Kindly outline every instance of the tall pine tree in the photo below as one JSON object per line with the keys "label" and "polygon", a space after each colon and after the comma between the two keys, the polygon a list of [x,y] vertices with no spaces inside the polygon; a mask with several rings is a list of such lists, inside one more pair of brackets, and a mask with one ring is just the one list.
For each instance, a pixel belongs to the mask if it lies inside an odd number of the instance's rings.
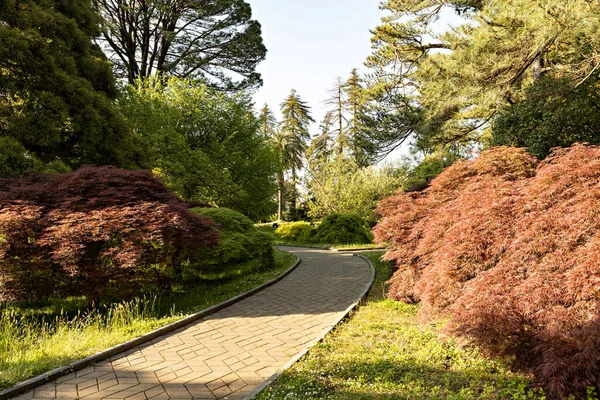
{"label": "tall pine tree", "polygon": [[[290,94],[281,105],[282,120],[280,124],[280,128],[283,135],[288,135],[294,138],[296,142],[302,144],[302,153],[304,153],[307,144],[310,139],[309,127],[312,122],[315,122],[310,113],[310,107],[301,98],[293,88]],[[291,161],[289,167],[291,171],[291,183],[293,192],[291,196],[290,205],[290,212],[292,219],[296,219],[297,197],[296,184],[297,176],[297,172],[303,165],[303,159],[300,157]]]}

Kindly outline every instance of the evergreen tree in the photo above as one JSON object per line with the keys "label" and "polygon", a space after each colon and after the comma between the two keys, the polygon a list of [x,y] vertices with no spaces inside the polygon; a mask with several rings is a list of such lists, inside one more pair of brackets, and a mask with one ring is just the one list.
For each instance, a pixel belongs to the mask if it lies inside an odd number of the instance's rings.
{"label": "evergreen tree", "polygon": [[346,129],[348,121],[347,115],[348,111],[346,107],[347,103],[347,98],[343,82],[339,76],[334,85],[329,91],[330,97],[325,101],[325,105],[329,107],[329,111],[326,116],[327,121],[323,122],[332,128],[328,132],[335,137],[336,145],[336,152],[338,157],[344,157],[344,151],[349,151],[349,137]]}
{"label": "evergreen tree", "polygon": [[[403,128],[397,131],[397,141],[402,141],[414,133],[419,146],[434,148],[460,143],[482,142],[488,139],[492,123],[499,111],[523,101],[529,88],[542,77],[547,76],[568,82],[572,88],[589,82],[596,72],[600,55],[600,39],[596,33],[600,28],[600,9],[596,1],[578,0],[545,0],[542,5],[536,0],[518,0],[501,2],[462,0],[387,0],[381,6],[390,13],[376,29],[372,40],[374,51],[367,61],[375,78],[370,85],[370,90],[380,100],[378,106],[370,110],[368,124],[372,131],[385,134],[387,122],[394,121],[391,125]],[[452,9],[465,18],[465,23],[441,34],[432,28],[443,9]]]}
{"label": "evergreen tree", "polygon": [[11,146],[15,149],[23,148],[28,152],[27,157],[33,157],[45,164],[60,164],[75,168],[83,164],[111,164],[123,167],[134,167],[145,164],[143,152],[128,131],[123,120],[113,108],[111,101],[117,94],[109,62],[90,39],[98,35],[95,15],[87,0],[52,0],[44,1],[24,0],[0,1],[0,102],[0,137],[10,137],[13,144],[18,143],[23,147]]}
{"label": "evergreen tree", "polygon": [[277,122],[276,118],[274,114],[267,104],[265,103],[259,114],[258,118],[259,126],[259,133],[265,138],[270,138],[274,136],[277,130]]}
{"label": "evergreen tree", "polygon": [[[286,188],[285,172],[298,166],[302,166],[302,158],[305,151],[305,144],[299,138],[288,131],[281,129],[277,129],[273,131],[270,142],[275,151],[277,159],[277,175],[276,179],[278,191],[278,220],[283,220],[285,186]],[[291,189],[294,193],[295,188]]]}
{"label": "evergreen tree", "polygon": [[[201,78],[207,83],[226,90],[260,86],[262,82],[259,74],[255,71],[256,67],[266,57],[266,49],[262,41],[260,24],[253,19],[250,5],[242,0],[209,0],[199,1],[177,0],[93,0],[101,21],[102,33],[106,48],[121,75],[125,77],[133,84],[137,77],[145,78],[155,74],[171,75],[186,78]],[[238,82],[235,77],[242,77]]]}
{"label": "evergreen tree", "polygon": [[[311,122],[315,122],[310,113],[310,108],[305,101],[304,102],[293,88],[291,93],[281,105],[281,110],[283,118],[281,122],[280,127],[283,135],[289,136],[295,138],[295,142],[302,143],[302,154],[304,153],[307,143],[310,139],[309,127]],[[302,156],[294,159],[288,164],[291,171],[291,184],[294,192],[291,196],[290,207],[290,211],[292,218],[296,218],[296,205],[297,201],[296,186],[297,172],[303,165],[303,161]]]}
{"label": "evergreen tree", "polygon": [[366,134],[365,124],[364,123],[366,108],[369,99],[368,94],[363,84],[363,80],[360,76],[357,69],[353,67],[350,76],[344,85],[344,90],[346,94],[346,109],[348,110],[347,131],[347,136],[350,138],[353,156],[358,166],[365,167],[370,164],[372,160],[369,150],[373,145]]}

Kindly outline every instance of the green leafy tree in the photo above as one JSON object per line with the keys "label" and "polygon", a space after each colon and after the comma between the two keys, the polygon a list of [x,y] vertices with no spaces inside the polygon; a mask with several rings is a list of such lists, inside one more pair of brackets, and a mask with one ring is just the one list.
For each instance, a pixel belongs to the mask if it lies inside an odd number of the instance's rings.
{"label": "green leafy tree", "polygon": [[259,123],[252,111],[251,98],[245,94],[228,95],[209,88],[201,83],[172,77],[164,83],[160,78],[139,80],[138,85],[129,87],[120,103],[121,112],[127,116],[136,134],[151,148],[152,166],[156,173],[163,177],[164,181],[186,200],[203,202],[231,208],[257,220],[273,213],[274,207],[272,200],[275,190],[274,179],[276,168],[276,161],[274,153],[263,137],[258,133]]}
{"label": "green leafy tree", "polygon": [[322,162],[318,170],[310,170],[308,175],[307,184],[311,199],[309,203],[309,217],[321,219],[333,213],[354,214],[360,215],[364,219],[374,223],[374,211],[379,201],[393,194],[398,190],[402,188],[406,180],[405,171],[388,165],[381,167],[372,167],[360,168],[352,158],[344,158],[334,157],[329,161]]}
{"label": "green leafy tree", "polygon": [[242,0],[217,0],[199,1],[177,0],[92,0],[101,18],[102,34],[106,50],[115,64],[118,72],[132,83],[139,77],[145,78],[155,74],[171,75],[186,78],[199,78],[222,89],[237,89],[260,86],[261,82],[260,74],[255,71],[257,65],[266,58],[266,49],[262,41],[260,24],[253,19],[250,5]]}
{"label": "green leafy tree", "polygon": [[[294,137],[296,142],[302,143],[302,156],[306,145],[310,138],[309,127],[312,122],[315,122],[311,115],[309,106],[301,98],[293,88],[290,94],[281,105],[282,120],[280,126],[283,135]],[[291,197],[290,206],[290,213],[295,219],[297,199],[296,188],[297,172],[303,165],[303,156],[289,159],[285,164],[291,171],[291,182],[294,192]]]}
{"label": "green leafy tree", "polygon": [[117,94],[109,62],[90,39],[98,35],[95,15],[86,0],[64,1],[60,0],[35,1],[31,0],[13,0],[0,2],[0,103],[0,137],[10,138],[20,144],[26,152],[17,149],[13,156],[31,160],[35,158],[44,164],[59,163],[74,168],[84,164],[111,164],[127,168],[145,165],[144,151],[127,130],[123,120],[113,107],[111,100]]}

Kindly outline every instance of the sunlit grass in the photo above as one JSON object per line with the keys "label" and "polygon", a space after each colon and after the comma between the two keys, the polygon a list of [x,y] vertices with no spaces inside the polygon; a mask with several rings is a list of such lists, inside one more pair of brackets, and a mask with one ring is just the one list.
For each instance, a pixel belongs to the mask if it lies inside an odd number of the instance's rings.
{"label": "sunlit grass", "polygon": [[294,255],[277,250],[275,254],[276,267],[265,271],[243,271],[239,274],[230,274],[227,280],[206,280],[186,288],[180,288],[180,292],[168,297],[139,299],[129,302],[102,306],[97,310],[76,312],[77,307],[85,311],[85,298],[73,298],[54,301],[46,304],[4,304],[0,310],[0,388],[6,388],[28,378],[67,364],[73,361],[93,354],[134,338],[242,293],[272,279],[291,266],[296,259]]}
{"label": "sunlit grass", "polygon": [[376,280],[365,303],[344,323],[334,331],[321,343],[316,346],[302,359],[259,395],[258,399],[480,399],[543,399],[539,391],[532,389],[530,377],[512,372],[499,360],[491,360],[484,357],[476,350],[460,348],[453,340],[442,338],[436,325],[423,326],[418,323],[416,314],[419,307],[389,300],[385,296],[385,282],[389,275],[389,265],[378,261],[383,252],[364,252],[365,256],[372,260],[377,270]]}

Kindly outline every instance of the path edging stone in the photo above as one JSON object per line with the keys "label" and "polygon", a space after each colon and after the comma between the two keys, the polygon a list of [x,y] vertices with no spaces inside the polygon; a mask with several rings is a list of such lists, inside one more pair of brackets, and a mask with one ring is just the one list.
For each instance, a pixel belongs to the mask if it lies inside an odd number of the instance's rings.
{"label": "path edging stone", "polygon": [[328,333],[336,327],[339,323],[345,319],[352,310],[356,308],[362,299],[366,296],[373,284],[376,272],[374,267],[370,260],[361,254],[353,253],[353,256],[363,259],[371,269],[371,275],[368,283],[363,291],[333,324],[326,327],[316,338],[311,341],[296,355],[292,359],[249,394],[245,396],[243,400],[251,400],[278,378],[282,373],[298,361],[314,346],[323,340]]}
{"label": "path edging stone", "polygon": [[138,337],[95,354],[76,361],[66,366],[60,367],[26,380],[11,387],[0,391],[0,400],[9,399],[30,390],[43,385],[51,381],[68,374],[82,369],[90,365],[131,349],[135,347],[146,343],[158,337],[174,331],[182,327],[221,310],[244,299],[253,295],[271,286],[280,281],[296,269],[301,262],[301,258],[296,254],[297,259],[294,264],[277,277],[261,285],[250,290],[179,320]]}

